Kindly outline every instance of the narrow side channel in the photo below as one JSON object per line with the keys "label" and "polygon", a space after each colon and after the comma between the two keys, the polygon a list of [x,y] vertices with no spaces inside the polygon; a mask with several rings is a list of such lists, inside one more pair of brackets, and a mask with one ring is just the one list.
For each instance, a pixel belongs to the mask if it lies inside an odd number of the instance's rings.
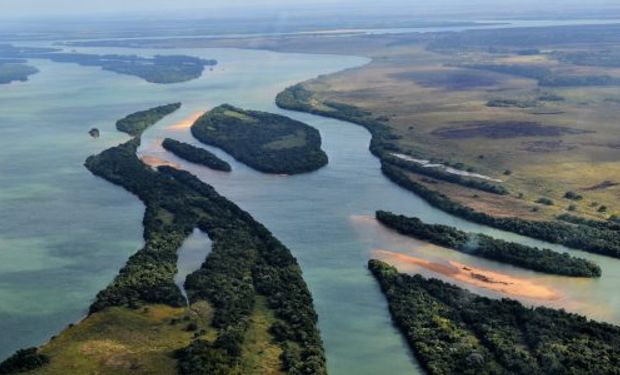
{"label": "narrow side channel", "polygon": [[212,248],[212,242],[207,234],[196,228],[192,234],[187,238],[178,252],[177,273],[174,278],[174,282],[180,289],[187,302],[187,296],[184,285],[186,277],[190,274],[198,270],[204,262],[206,258],[210,253]]}

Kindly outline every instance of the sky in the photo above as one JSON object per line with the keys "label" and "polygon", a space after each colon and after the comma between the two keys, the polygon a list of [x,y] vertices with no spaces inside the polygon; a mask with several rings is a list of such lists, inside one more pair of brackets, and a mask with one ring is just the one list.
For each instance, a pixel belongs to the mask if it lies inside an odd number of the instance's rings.
{"label": "sky", "polygon": [[388,12],[408,12],[412,14],[445,13],[445,14],[472,13],[480,10],[497,9],[504,10],[507,15],[512,11],[531,10],[532,14],[541,11],[560,13],[577,9],[599,10],[604,14],[604,8],[619,7],[617,0],[451,0],[80,0],[0,0],[0,18],[38,18],[50,16],[133,14],[164,14],[171,11],[179,13],[195,10],[200,10],[199,14],[209,15],[218,14],[226,15],[255,13],[259,10],[263,12],[294,11],[327,11],[343,8],[352,9],[359,12],[374,12],[378,9]]}

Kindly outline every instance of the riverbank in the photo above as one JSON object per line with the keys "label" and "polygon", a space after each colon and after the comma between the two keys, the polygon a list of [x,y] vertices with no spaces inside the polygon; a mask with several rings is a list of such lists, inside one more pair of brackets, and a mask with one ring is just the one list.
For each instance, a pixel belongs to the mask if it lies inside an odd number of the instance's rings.
{"label": "riverbank", "polygon": [[527,279],[516,277],[491,270],[473,267],[465,264],[454,261],[441,262],[434,262],[421,258],[381,249],[377,249],[373,251],[373,257],[390,264],[400,269],[405,269],[407,265],[414,265],[444,276],[454,281],[458,281],[476,287],[492,290],[508,297],[517,298],[524,298],[550,302],[559,300],[562,296],[559,291],[550,288]]}

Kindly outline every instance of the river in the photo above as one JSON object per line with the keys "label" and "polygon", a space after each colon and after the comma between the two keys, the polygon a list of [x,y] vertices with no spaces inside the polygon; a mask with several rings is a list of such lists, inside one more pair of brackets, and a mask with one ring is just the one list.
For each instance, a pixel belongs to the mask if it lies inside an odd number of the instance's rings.
{"label": "river", "polygon": [[[367,151],[371,136],[364,128],[345,122],[277,109],[273,97],[286,86],[322,74],[366,64],[366,58],[326,55],[290,54],[238,49],[198,49],[164,52],[215,58],[221,63],[198,80],[172,85],[152,85],[139,79],[86,67],[35,60],[31,62],[42,71],[28,82],[2,86],[0,116],[0,319],[0,356],[5,356],[19,347],[37,345],[83,315],[94,295],[110,281],[131,253],[140,248],[143,207],[137,199],[121,189],[90,175],[82,165],[86,157],[127,139],[113,129],[115,120],[131,112],[179,100],[184,107],[145,133],[139,155],[160,158],[176,164],[200,177],[268,227],[297,256],[314,299],[331,374],[413,374],[420,371],[401,336],[392,326],[384,298],[366,268],[366,261],[382,249],[439,262],[451,260],[477,268],[491,269],[515,277],[526,278],[557,291],[561,298],[550,301],[521,298],[526,303],[563,307],[603,320],[620,323],[620,298],[615,291],[620,280],[620,261],[568,249],[574,254],[592,259],[601,265],[604,277],[595,281],[545,275],[451,251],[432,248],[380,227],[372,218],[375,210],[383,209],[523,243],[541,245],[541,242],[466,222],[435,209],[411,193],[390,182],[381,174],[378,160]],[[232,173],[217,172],[181,160],[159,148],[160,139],[167,136],[198,145],[185,125],[188,119],[221,103],[284,114],[312,125],[320,131],[330,164],[315,173],[293,176],[266,175],[250,169],[219,150],[209,148],[232,165]],[[113,48],[78,48],[78,52],[155,54],[162,51]],[[503,294],[464,283],[470,289],[496,298]],[[446,278],[427,269],[407,266],[405,270]],[[99,127],[102,137],[93,140],[86,134],[91,127]],[[560,246],[547,245],[555,249],[566,250]]]}

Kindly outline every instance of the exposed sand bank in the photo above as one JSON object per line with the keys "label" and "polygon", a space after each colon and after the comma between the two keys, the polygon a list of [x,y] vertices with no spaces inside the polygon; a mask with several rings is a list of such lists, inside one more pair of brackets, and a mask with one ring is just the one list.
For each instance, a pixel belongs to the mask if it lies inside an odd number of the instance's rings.
{"label": "exposed sand bank", "polygon": [[399,268],[408,265],[414,265],[442,275],[454,280],[475,286],[488,289],[505,294],[509,296],[551,301],[559,300],[562,296],[559,292],[551,288],[526,279],[496,272],[491,270],[473,267],[454,261],[449,260],[444,263],[434,262],[424,259],[386,250],[378,249],[373,251],[373,256],[389,263]]}
{"label": "exposed sand bank", "polygon": [[194,113],[189,117],[181,121],[166,127],[167,130],[176,131],[182,131],[190,128],[205,112],[200,111]]}
{"label": "exposed sand bank", "polygon": [[146,155],[141,157],[142,162],[151,167],[155,168],[161,166],[168,166],[173,167],[181,170],[181,166],[175,163],[170,162],[151,155]]}

